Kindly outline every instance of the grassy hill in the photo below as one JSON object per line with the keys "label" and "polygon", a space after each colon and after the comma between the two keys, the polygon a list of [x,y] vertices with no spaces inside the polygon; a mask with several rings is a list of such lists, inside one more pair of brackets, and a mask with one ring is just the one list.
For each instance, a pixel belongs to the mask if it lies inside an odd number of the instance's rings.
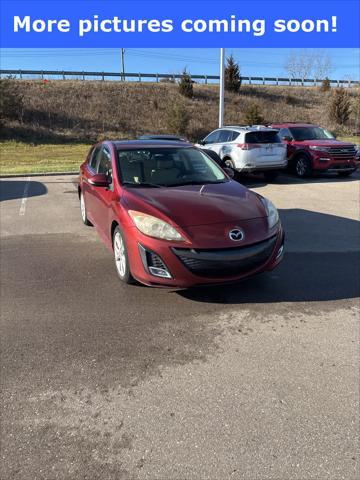
{"label": "grassy hill", "polygon": [[[145,83],[86,81],[70,81],[10,80],[11,86],[21,101],[12,114],[2,119],[1,139],[2,143],[2,173],[16,171],[49,171],[50,167],[46,167],[46,159],[51,158],[51,170],[78,163],[79,154],[85,153],[88,144],[107,138],[132,138],[145,133],[176,133],[173,123],[174,107],[181,105],[182,112],[189,120],[184,133],[193,141],[203,138],[208,132],[217,127],[218,117],[218,86],[194,84],[194,98],[188,99],[180,96],[177,85],[169,83]],[[329,121],[328,108],[331,92],[321,92],[319,88],[310,87],[254,86],[242,86],[239,94],[226,93],[225,102],[225,124],[245,124],[245,111],[253,104],[257,104],[265,123],[285,121],[303,121],[317,123],[344,136],[356,135],[360,129],[355,113],[359,100],[359,89],[350,89],[353,112],[347,126],[341,129]],[[61,150],[57,154],[51,144],[78,144],[74,151],[67,145],[68,158],[58,160]],[[29,145],[43,145],[34,150]],[[23,162],[23,167],[17,168],[19,162]],[[11,152],[18,158],[17,162]],[[33,166],[38,160],[38,166]]]}

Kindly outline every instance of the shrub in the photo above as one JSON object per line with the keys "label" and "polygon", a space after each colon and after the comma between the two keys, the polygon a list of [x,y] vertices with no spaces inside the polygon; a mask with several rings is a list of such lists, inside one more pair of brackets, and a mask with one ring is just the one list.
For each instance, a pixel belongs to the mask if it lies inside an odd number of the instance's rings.
{"label": "shrub", "polygon": [[330,90],[331,88],[331,86],[329,78],[326,77],[321,83],[320,90],[322,92],[326,92]]}
{"label": "shrub", "polygon": [[227,58],[227,64],[225,70],[225,89],[234,93],[238,93],[241,86],[241,78],[239,65],[235,61],[233,55],[229,55],[231,56]]}
{"label": "shrub", "polygon": [[0,79],[0,123],[3,123],[4,119],[9,119],[22,120],[24,104],[23,96],[20,91],[16,80],[9,78],[5,79]]}
{"label": "shrub", "polygon": [[184,96],[184,97],[191,98],[193,97],[193,85],[190,74],[188,73],[186,69],[183,70],[182,76],[179,83],[179,90],[180,94]]}
{"label": "shrub", "polygon": [[188,113],[184,104],[178,103],[170,107],[167,112],[167,126],[170,132],[176,134],[185,135],[187,131],[189,124],[190,118]]}
{"label": "shrub", "polygon": [[329,115],[330,119],[340,125],[344,125],[349,119],[351,111],[351,105],[349,93],[343,88],[338,88],[334,90],[334,91],[330,101],[329,108]]}
{"label": "shrub", "polygon": [[246,108],[245,113],[245,123],[249,125],[256,125],[261,124],[264,120],[261,114],[261,112],[260,108],[258,104],[252,103]]}

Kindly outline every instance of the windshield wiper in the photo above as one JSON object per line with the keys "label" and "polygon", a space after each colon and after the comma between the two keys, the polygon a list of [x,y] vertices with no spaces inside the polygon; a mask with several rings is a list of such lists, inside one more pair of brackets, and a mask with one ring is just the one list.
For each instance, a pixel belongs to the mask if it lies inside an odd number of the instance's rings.
{"label": "windshield wiper", "polygon": [[128,181],[124,182],[121,184],[125,186],[140,187],[146,187],[161,188],[165,186],[163,185],[146,182],[136,183],[138,182],[126,182]]}
{"label": "windshield wiper", "polygon": [[206,185],[215,184],[224,183],[228,180],[223,180],[219,181],[185,181],[180,183],[172,184],[167,185],[167,187],[173,187],[191,185]]}

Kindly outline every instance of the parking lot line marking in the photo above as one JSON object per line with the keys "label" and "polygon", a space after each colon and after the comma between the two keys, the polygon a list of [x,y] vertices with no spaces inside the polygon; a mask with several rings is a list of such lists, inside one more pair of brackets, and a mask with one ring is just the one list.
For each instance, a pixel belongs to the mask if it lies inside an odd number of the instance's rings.
{"label": "parking lot line marking", "polygon": [[28,198],[29,184],[30,186],[31,177],[28,177],[25,185],[22,199],[19,212],[19,216],[23,216],[25,215],[26,207],[26,203]]}

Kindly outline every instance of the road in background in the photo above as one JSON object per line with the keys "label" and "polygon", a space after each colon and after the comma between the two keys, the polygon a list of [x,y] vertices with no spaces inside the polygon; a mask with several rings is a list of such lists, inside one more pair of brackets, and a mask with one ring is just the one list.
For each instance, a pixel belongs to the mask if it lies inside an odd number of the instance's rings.
{"label": "road in background", "polygon": [[284,175],[275,185],[265,185],[258,179],[249,179],[249,185],[278,205],[287,236],[287,255],[278,270],[232,286],[187,290],[178,292],[119,284],[111,253],[102,244],[93,228],[82,226],[74,177],[65,176],[7,179],[1,181],[1,289],[2,479],[114,479],[303,479],[355,479],[360,475],[357,453],[359,390],[359,301],[359,174],[348,179],[321,177],[304,182]]}

